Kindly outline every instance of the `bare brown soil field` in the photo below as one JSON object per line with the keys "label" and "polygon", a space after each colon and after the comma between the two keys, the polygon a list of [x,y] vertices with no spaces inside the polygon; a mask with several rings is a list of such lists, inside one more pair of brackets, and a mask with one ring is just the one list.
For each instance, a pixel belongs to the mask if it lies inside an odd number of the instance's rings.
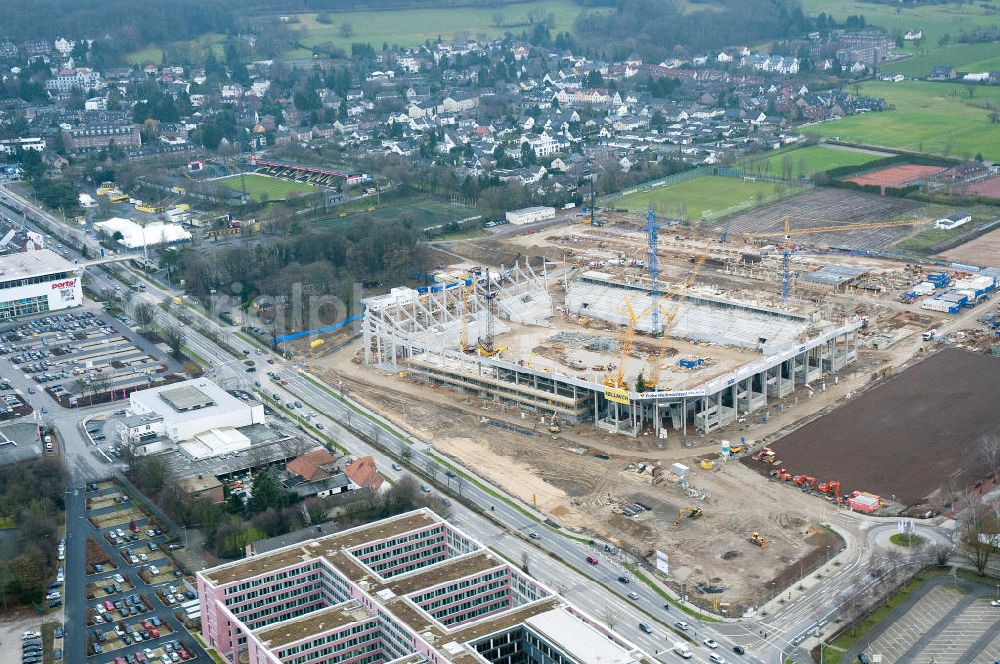
{"label": "bare brown soil field", "polygon": [[984,234],[954,248],[944,252],[940,255],[958,263],[986,266],[1000,266],[1000,228]]}
{"label": "bare brown soil field", "polygon": [[825,416],[806,425],[771,446],[777,453],[783,467],[793,474],[807,474],[823,480],[841,480],[845,490],[863,490],[886,496],[894,495],[903,504],[918,504],[953,477],[961,484],[978,481],[975,461],[977,442],[982,435],[1000,430],[1000,411],[996,407],[996,395],[1000,387],[1000,358],[953,349],[945,349]]}

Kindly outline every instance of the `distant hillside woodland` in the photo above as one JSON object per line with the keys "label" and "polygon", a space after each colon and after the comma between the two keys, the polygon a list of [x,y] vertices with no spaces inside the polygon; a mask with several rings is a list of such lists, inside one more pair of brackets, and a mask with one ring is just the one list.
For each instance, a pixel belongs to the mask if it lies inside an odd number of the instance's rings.
{"label": "distant hillside woodland", "polygon": [[635,52],[645,60],[655,62],[674,55],[694,55],[733,45],[750,45],[769,40],[799,35],[808,31],[810,24],[797,0],[713,0],[705,3],[705,9],[685,10],[680,4],[671,0],[617,0],[611,13],[589,13],[578,18],[575,25],[577,42],[584,45],[594,44],[601,55],[610,59],[623,60]]}
{"label": "distant hillside woodland", "polygon": [[[264,18],[278,12],[288,14],[302,11],[331,12],[351,10],[457,6],[499,6],[524,3],[507,0],[285,0],[278,6],[271,0],[171,0],[164,2],[136,2],[132,0],[6,0],[1,36],[17,40],[63,36],[74,38],[84,36],[101,41],[110,58],[148,46],[192,39],[206,33],[234,34],[274,26],[275,22]],[[606,57],[638,54],[650,60],[661,59],[677,52],[701,52],[735,44],[752,44],[802,33],[809,26],[798,0],[709,0],[704,9],[690,8],[700,0],[691,0],[686,9],[676,0],[575,0],[582,9],[575,27],[583,51]]]}

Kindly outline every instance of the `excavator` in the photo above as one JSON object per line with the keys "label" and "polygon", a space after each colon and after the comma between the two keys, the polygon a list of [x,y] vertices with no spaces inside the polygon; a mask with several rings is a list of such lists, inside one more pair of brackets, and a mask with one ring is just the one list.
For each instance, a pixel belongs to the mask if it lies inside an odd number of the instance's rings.
{"label": "excavator", "polygon": [[792,479],[792,475],[784,468],[780,468],[772,472],[772,476],[780,481],[788,481]]}
{"label": "excavator", "polygon": [[812,488],[815,488],[818,480],[814,477],[805,475],[798,475],[793,478],[793,482],[798,486],[800,486],[805,492]]}
{"label": "excavator", "polygon": [[824,494],[829,495],[836,499],[840,497],[841,485],[839,481],[829,481],[821,483],[817,486],[818,491]]}
{"label": "excavator", "polygon": [[690,519],[695,519],[700,518],[703,514],[703,509],[692,506],[688,506],[683,508],[678,511],[678,519],[679,519],[685,516]]}
{"label": "excavator", "polygon": [[768,545],[768,540],[762,536],[757,532],[752,532],[748,537],[748,541],[753,544],[759,547],[763,548]]}

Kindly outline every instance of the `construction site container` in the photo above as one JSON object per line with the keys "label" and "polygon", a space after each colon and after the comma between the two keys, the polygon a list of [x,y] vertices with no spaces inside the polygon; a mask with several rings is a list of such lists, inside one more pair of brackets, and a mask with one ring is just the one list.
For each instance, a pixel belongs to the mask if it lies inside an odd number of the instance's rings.
{"label": "construction site container", "polygon": [[671,471],[675,474],[682,478],[688,475],[690,469],[686,465],[679,463],[673,463],[671,467]]}
{"label": "construction site container", "polygon": [[967,279],[957,280],[954,284],[955,289],[971,293],[970,298],[980,297],[988,293],[993,291],[996,287],[995,279],[987,276],[978,276]]}
{"label": "construction site container", "polygon": [[969,299],[968,296],[952,289],[935,297],[937,299],[959,305],[964,304]]}
{"label": "construction site container", "polygon": [[961,305],[938,299],[926,299],[920,305],[922,309],[944,313],[958,313],[961,307]]}
{"label": "construction site container", "polygon": [[506,212],[505,216],[507,221],[512,224],[517,225],[527,224],[554,218],[556,213],[555,207],[537,206],[535,207],[525,208]]}
{"label": "construction site container", "polygon": [[866,495],[861,495],[850,498],[849,503],[850,508],[853,510],[868,514],[872,513],[880,506],[880,501],[877,497],[873,498]]}
{"label": "construction site container", "polygon": [[914,287],[911,292],[915,293],[918,295],[928,295],[932,293],[936,290],[935,284],[931,282],[922,282]]}
{"label": "construction site container", "polygon": [[927,281],[934,283],[937,288],[945,286],[950,282],[950,279],[946,273],[942,272],[931,272],[926,277]]}

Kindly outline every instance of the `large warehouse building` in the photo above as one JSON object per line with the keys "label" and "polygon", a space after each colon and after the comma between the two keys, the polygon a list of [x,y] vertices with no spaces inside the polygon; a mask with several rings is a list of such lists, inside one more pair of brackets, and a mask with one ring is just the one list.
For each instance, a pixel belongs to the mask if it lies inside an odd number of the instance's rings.
{"label": "large warehouse building", "polygon": [[81,280],[82,268],[49,250],[43,249],[0,256],[0,319],[7,319],[34,314],[65,309],[82,305],[83,299]]}
{"label": "large warehouse building", "polygon": [[518,661],[527,664],[650,664],[653,660],[632,644],[427,509],[421,509],[196,573],[203,636],[227,661],[254,664],[318,664],[342,662],[501,664]]}
{"label": "large warehouse building", "polygon": [[201,459],[245,450],[251,447],[251,440],[237,429],[265,423],[264,405],[256,401],[246,402],[233,396],[211,381],[200,378],[133,392],[129,398],[128,416],[123,420],[125,438],[146,454],[169,449],[175,444],[193,459]]}

